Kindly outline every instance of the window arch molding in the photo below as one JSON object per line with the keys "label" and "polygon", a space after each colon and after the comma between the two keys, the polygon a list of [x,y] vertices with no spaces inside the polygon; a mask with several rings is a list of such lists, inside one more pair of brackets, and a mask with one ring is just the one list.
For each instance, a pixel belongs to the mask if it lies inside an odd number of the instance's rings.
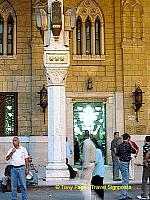
{"label": "window arch molding", "polygon": [[4,0],[0,5],[0,15],[3,19],[3,51],[0,57],[1,58],[10,57],[14,57],[16,54],[16,26],[17,20],[15,11],[10,3],[6,0]]}
{"label": "window arch molding", "polygon": [[135,0],[126,0],[123,4],[123,10],[122,14],[123,20],[123,42],[130,42],[143,41],[144,39],[144,15],[143,8],[140,2],[141,1]]}
{"label": "window arch molding", "polygon": [[[92,0],[83,0],[79,5],[77,9],[76,18],[76,20],[80,18],[82,22],[82,47],[81,54],[78,54],[77,49],[76,42],[78,39],[78,35],[76,34],[77,26],[75,28],[73,32],[73,56],[74,54],[73,58],[76,60],[77,59],[84,59],[86,60],[91,59],[95,60],[100,59],[105,59],[104,41],[104,19],[103,14],[100,8],[97,3]],[[87,42],[86,33],[86,22],[87,18],[89,18],[91,23],[91,46],[91,52],[89,53],[87,53],[87,45],[86,40]],[[95,23],[98,18],[99,20],[99,54],[96,50],[96,36]]]}

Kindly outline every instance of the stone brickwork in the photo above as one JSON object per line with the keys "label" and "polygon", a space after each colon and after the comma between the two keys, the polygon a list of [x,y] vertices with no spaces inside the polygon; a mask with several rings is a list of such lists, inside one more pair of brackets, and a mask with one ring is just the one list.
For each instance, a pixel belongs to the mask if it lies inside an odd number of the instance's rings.
{"label": "stone brickwork", "polygon": [[[92,60],[91,61],[90,56],[88,60],[74,60],[73,57],[73,46],[77,44],[73,44],[73,34],[71,31],[70,37],[70,41],[71,61],[71,65],[69,69],[68,70],[67,85],[66,90],[68,92],[96,92],[100,91],[105,92],[115,91],[116,84],[115,59],[115,54],[114,33],[114,21],[113,6],[113,2],[109,1],[95,1],[99,6],[101,10],[104,17],[105,35],[105,56],[106,54],[105,60]],[[70,1],[65,0],[65,6],[71,6],[78,7],[81,1],[74,1],[68,2]],[[87,91],[87,86],[86,84],[88,80],[89,76],[90,76],[93,82],[93,90],[91,91]]]}
{"label": "stone brickwork", "polygon": [[[73,42],[73,32],[70,32],[70,54],[71,63],[68,69],[66,87],[66,91],[76,93],[76,92],[93,93],[100,92],[104,93],[107,92],[111,93],[120,92],[124,94],[124,115],[125,131],[126,131],[132,134],[142,134],[149,133],[150,127],[150,83],[149,79],[150,75],[150,48],[149,44],[150,40],[150,21],[149,17],[150,13],[150,2],[145,0],[101,0],[103,1],[95,0],[95,1],[100,8],[104,18],[105,56],[102,60],[95,60],[90,58],[86,60],[78,59],[80,60],[74,59],[73,49],[75,44]],[[43,43],[40,32],[37,28],[36,23],[33,6],[34,0],[12,0],[11,3],[16,13],[17,19],[17,40],[16,44],[17,56],[10,58],[0,58],[0,92],[18,92],[18,133],[21,135],[41,135],[47,131],[47,113],[46,116],[46,124],[44,125],[42,109],[37,105],[39,102],[39,95],[37,94],[41,89],[43,84],[47,85],[43,58]],[[142,95],[144,104],[140,110],[139,115],[139,122],[136,122],[134,109],[132,104],[134,100],[132,92],[135,90],[135,84],[140,84],[141,89],[146,93]],[[64,6],[69,8],[73,6],[77,8],[81,2],[81,0],[64,0]],[[87,90],[87,82],[90,75],[93,82],[93,90]]]}
{"label": "stone brickwork", "polygon": [[40,33],[36,26],[34,14],[34,11],[32,7],[32,2],[29,0],[20,1],[22,0],[12,0],[11,3],[16,13],[17,21],[17,38],[16,45],[17,55],[10,58],[4,58],[0,57],[0,92],[18,92],[18,135],[28,135],[35,134],[39,135],[46,132],[48,126],[44,126],[42,109],[37,105],[39,102],[39,95],[37,94],[41,89],[46,79],[44,71],[43,62],[43,44]]}
{"label": "stone brickwork", "polygon": [[[149,80],[149,48],[148,43],[150,38],[148,34],[149,32],[148,16],[150,8],[150,3],[147,1],[130,0],[114,1],[107,0],[105,1],[97,1],[96,2],[101,9],[104,18],[105,28],[105,59],[100,61],[98,60],[74,60],[72,55],[71,57],[71,65],[68,71],[67,84],[66,90],[69,92],[85,92],[89,93],[100,92],[123,92],[124,96],[124,115],[125,131],[131,134],[144,134],[149,132]],[[139,122],[136,121],[136,115],[133,104],[134,98],[132,93],[135,89],[135,84],[140,86],[145,93],[143,96],[143,102],[145,103],[139,111]],[[65,6],[71,6],[78,7],[81,1],[69,1],[65,0]],[[93,89],[89,91],[86,84],[88,80],[89,74],[93,82]],[[73,54],[73,35],[71,32],[70,48],[71,54]]]}
{"label": "stone brickwork", "polygon": [[41,37],[40,32],[37,28],[36,23],[34,12],[34,10],[32,10],[33,14],[32,12],[32,135],[42,135],[46,133],[47,131],[47,110],[46,113],[46,122],[44,125],[44,119],[43,112],[42,108],[38,105],[37,105],[40,101],[40,95],[36,93],[39,92],[42,88],[44,83],[47,86],[45,70],[44,70],[43,51],[44,51],[42,38]]}
{"label": "stone brickwork", "polygon": [[[17,41],[15,45],[17,45],[17,55],[14,57],[6,59],[0,58],[0,91],[3,92],[18,92],[18,131],[20,135],[30,134],[31,132],[31,126],[30,122],[31,116],[31,103],[30,105],[31,99],[30,101],[31,93],[31,62],[32,64],[31,57],[31,5],[30,1],[27,0],[22,2],[23,1],[12,0],[11,3],[16,13],[17,19]],[[2,2],[1,0],[0,3]]]}

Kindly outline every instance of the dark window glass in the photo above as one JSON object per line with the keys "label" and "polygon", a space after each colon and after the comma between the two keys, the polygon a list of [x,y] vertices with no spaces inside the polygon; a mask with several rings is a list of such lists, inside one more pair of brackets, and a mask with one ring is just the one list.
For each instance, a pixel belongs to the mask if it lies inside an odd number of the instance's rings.
{"label": "dark window glass", "polygon": [[95,22],[95,52],[96,50],[95,54],[98,55],[100,54],[100,21],[98,17]]}
{"label": "dark window glass", "polygon": [[7,26],[7,54],[9,55],[13,55],[13,30],[14,22],[12,16],[10,16],[8,17]]}
{"label": "dark window glass", "polygon": [[10,136],[17,135],[17,129],[18,125],[17,120],[17,93],[0,93],[0,126],[0,136]]}
{"label": "dark window glass", "polygon": [[4,54],[3,53],[3,40],[4,26],[3,19],[0,15],[0,55]]}
{"label": "dark window glass", "polygon": [[91,22],[89,18],[89,16],[86,21],[86,54],[91,54]]}
{"label": "dark window glass", "polygon": [[80,18],[78,18],[76,25],[76,31],[77,45],[77,54],[80,55],[82,54],[82,37],[81,39],[82,35],[82,22]]}

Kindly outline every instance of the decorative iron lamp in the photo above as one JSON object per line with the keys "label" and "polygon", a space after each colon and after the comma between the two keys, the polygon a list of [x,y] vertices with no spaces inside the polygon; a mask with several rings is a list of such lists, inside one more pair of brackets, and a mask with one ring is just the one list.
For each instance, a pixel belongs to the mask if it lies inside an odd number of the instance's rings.
{"label": "decorative iron lamp", "polygon": [[48,104],[47,99],[47,91],[45,87],[45,85],[42,86],[44,87],[40,90],[41,91],[37,93],[40,94],[40,103],[36,105],[40,105],[43,110],[44,116],[44,125],[45,123],[45,117],[46,109]]}
{"label": "decorative iron lamp", "polygon": [[136,88],[134,92],[131,93],[133,93],[135,98],[135,102],[133,104],[135,105],[136,119],[138,123],[138,112],[142,106],[142,104],[144,104],[146,103],[143,103],[142,98],[142,93],[144,93],[146,92],[142,92],[142,91],[139,86],[137,88],[135,85]]}
{"label": "decorative iron lamp", "polygon": [[93,87],[93,83],[91,78],[89,77],[87,84],[87,89],[91,90]]}

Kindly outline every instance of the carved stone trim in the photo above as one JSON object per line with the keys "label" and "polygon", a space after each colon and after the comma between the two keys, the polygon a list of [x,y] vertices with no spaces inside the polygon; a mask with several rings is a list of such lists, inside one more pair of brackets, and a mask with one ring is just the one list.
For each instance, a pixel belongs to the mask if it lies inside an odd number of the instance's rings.
{"label": "carved stone trim", "polygon": [[[16,15],[14,10],[10,3],[7,1],[5,0],[0,3],[0,14],[4,21],[4,27],[3,38],[4,36],[3,43],[4,48],[3,50],[3,54],[4,55],[0,56],[0,59],[10,58],[12,58],[10,59],[15,58],[16,54],[16,47],[17,49],[16,44]],[[13,18],[14,23],[13,26],[13,55],[7,55],[7,31],[8,27],[7,23],[8,17],[11,15]]]}
{"label": "carved stone trim", "polygon": [[35,0],[32,5],[33,5],[33,8],[39,8],[46,7],[48,3],[48,1],[46,0]]}
{"label": "carved stone trim", "polygon": [[[138,0],[124,0],[122,4],[123,10],[122,8],[123,12],[122,14],[123,20],[123,42],[128,41],[129,41],[129,39],[133,41],[135,40],[139,40],[143,41],[144,39],[144,21],[143,12],[143,8],[141,4]],[[130,26],[131,33],[130,37],[128,34],[127,36],[127,32],[129,35],[129,27],[128,25],[129,21],[127,21],[127,16],[129,16],[130,14],[130,20],[131,28]],[[140,21],[139,20],[141,21],[140,26],[136,26],[135,22],[136,23]],[[139,11],[139,16],[136,16],[137,12],[138,9]],[[139,29],[137,31],[136,27],[139,27]]]}
{"label": "carved stone trim", "polygon": [[92,0],[85,0],[81,2],[77,10],[77,17],[80,16],[82,20],[82,22],[85,22],[87,18],[88,15],[93,23],[98,15],[102,23],[103,21],[103,16],[101,11],[98,5]]}
{"label": "carved stone trim", "polygon": [[123,7],[124,7],[128,4],[133,7],[136,5],[140,5],[141,7],[141,3],[137,0],[125,0],[123,3]]}
{"label": "carved stone trim", "polygon": [[46,69],[46,73],[47,77],[48,85],[65,85],[66,81],[67,71],[67,69]]}
{"label": "carved stone trim", "polygon": [[1,16],[9,16],[11,14],[13,16],[15,16],[15,13],[12,7],[12,6],[9,4],[10,3],[5,0],[0,4],[0,12]]}
{"label": "carved stone trim", "polygon": [[66,53],[62,54],[64,53],[60,54],[56,53],[52,53],[50,54],[46,54],[46,63],[49,64],[67,64],[68,62],[68,54],[67,53],[65,54]]}
{"label": "carved stone trim", "polygon": [[[100,59],[104,59],[104,20],[102,12],[99,6],[95,1],[91,0],[83,0],[79,5],[77,9],[77,13],[76,18],[80,17],[82,21],[82,56],[80,55],[76,55],[77,53],[77,46],[76,39],[77,35],[76,30],[76,26],[75,29],[73,31],[73,47],[74,45],[73,52],[73,59],[76,60],[88,60],[90,59],[95,60]],[[86,21],[87,17],[90,17],[91,25],[92,23],[91,35],[91,39],[92,55],[88,56],[87,54],[86,56],[86,37],[85,33],[86,25]],[[95,21],[97,17],[99,18],[100,22],[100,55],[99,56],[95,55]],[[103,2],[104,4],[104,1],[101,1],[100,4]]]}

